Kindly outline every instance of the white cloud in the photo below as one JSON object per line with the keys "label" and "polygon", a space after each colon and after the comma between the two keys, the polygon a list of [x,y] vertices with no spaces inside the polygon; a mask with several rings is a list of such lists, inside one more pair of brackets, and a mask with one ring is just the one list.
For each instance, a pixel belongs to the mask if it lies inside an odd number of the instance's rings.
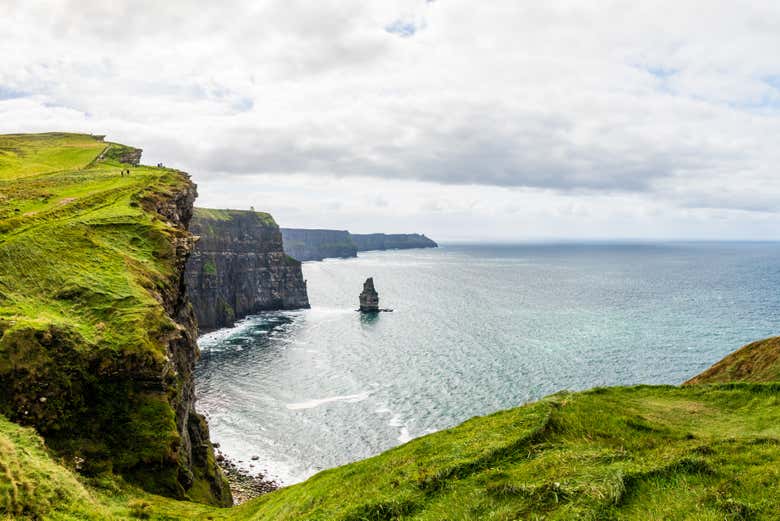
{"label": "white cloud", "polygon": [[[476,3],[463,0],[371,2],[361,0],[225,2],[212,5],[181,2],[0,1],[0,131],[86,130],[146,148],[145,160],[184,167],[200,182],[203,202],[269,209],[298,225],[332,222],[340,228],[400,229],[401,225],[439,237],[465,237],[481,227],[497,238],[540,236],[680,236],[777,237],[780,112],[780,4],[768,1],[702,3],[689,0],[647,3],[563,1],[527,4],[507,0]],[[260,182],[285,188],[267,199],[265,189],[250,193],[242,188]]]}

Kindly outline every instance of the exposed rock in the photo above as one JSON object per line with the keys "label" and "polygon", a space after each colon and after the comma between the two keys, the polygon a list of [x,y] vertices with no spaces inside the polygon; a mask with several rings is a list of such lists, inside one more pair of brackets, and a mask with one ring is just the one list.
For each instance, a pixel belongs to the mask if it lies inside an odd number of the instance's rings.
{"label": "exposed rock", "polygon": [[360,306],[359,310],[363,313],[374,313],[379,311],[379,297],[374,287],[373,278],[369,277],[364,283],[363,290],[359,296]]}
{"label": "exposed rock", "polygon": [[358,249],[352,240],[349,231],[337,230],[281,228],[285,252],[292,257],[300,261],[321,260],[325,258],[347,258],[356,257]]}
{"label": "exposed rock", "polygon": [[[172,366],[162,373],[178,375],[181,392],[177,403],[174,397],[173,403],[176,413],[176,422],[180,437],[178,481],[186,491],[194,487],[198,482],[206,481],[210,492],[218,504],[227,505],[232,502],[229,486],[215,463],[207,422],[195,409],[194,370],[199,353],[197,345],[197,326],[191,303],[185,288],[185,268],[196,242],[190,233],[184,233],[174,241],[175,248],[176,284],[173,291],[162,291],[162,304],[178,326],[171,334],[168,342],[167,359]],[[153,209],[172,225],[184,231],[189,227],[193,213],[193,204],[197,195],[196,186],[188,181],[187,189],[173,193],[168,199],[155,199]]]}
{"label": "exposed rock", "polygon": [[191,225],[190,230],[200,237],[187,266],[187,285],[199,326],[204,331],[233,325],[234,321],[259,311],[308,308],[309,302],[300,262],[286,255],[283,249],[281,232],[271,216],[265,213],[250,211],[196,209]]}
{"label": "exposed rock", "polygon": [[99,159],[108,159],[116,161],[120,163],[127,164],[134,166],[138,166],[143,153],[142,149],[114,143],[111,143],[107,149],[100,155]]}
{"label": "exposed rock", "polygon": [[220,452],[217,455],[217,460],[229,483],[235,505],[241,504],[251,499],[275,490],[279,488],[279,484],[261,473],[254,475],[247,472],[239,467]]}

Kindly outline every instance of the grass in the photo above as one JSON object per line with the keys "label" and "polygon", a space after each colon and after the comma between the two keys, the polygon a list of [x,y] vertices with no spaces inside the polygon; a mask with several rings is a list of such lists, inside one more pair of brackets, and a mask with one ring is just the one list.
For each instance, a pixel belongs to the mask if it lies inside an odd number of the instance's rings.
{"label": "grass", "polygon": [[283,489],[237,510],[249,519],[378,519],[436,520],[441,519],[593,519],[780,519],[780,465],[780,408],[778,401],[779,384],[743,384],[734,386],[640,387],[599,389],[582,393],[561,393],[524,407],[470,420],[459,427],[420,438],[377,457],[321,473],[302,484]]}
{"label": "grass", "polygon": [[[183,186],[181,174],[147,167],[133,168],[130,177],[118,174],[123,165],[103,161],[87,169],[63,170],[33,174],[31,169],[13,179],[7,169],[17,163],[2,156],[0,167],[4,179],[0,185],[0,320],[6,320],[6,331],[54,324],[75,331],[86,341],[82,348],[133,350],[162,358],[162,346],[152,335],[167,326],[161,306],[150,290],[169,284],[174,273],[171,239],[176,233],[174,229],[142,208],[142,201]],[[86,136],[73,135],[73,146],[63,134],[54,134],[51,146],[54,150],[66,149],[62,154],[38,152],[45,157],[67,156],[69,166],[86,164],[106,147],[106,143],[98,142],[89,147],[84,142]],[[34,135],[29,139],[39,150],[46,135]],[[80,154],[83,149],[91,150],[91,157]],[[79,150],[75,155],[67,153],[72,148]],[[14,135],[16,145],[23,140]],[[0,136],[0,144],[9,141]]]}
{"label": "grass", "polygon": [[[99,138],[51,134],[40,136],[0,138],[0,298],[0,412],[14,421],[35,425],[45,438],[0,416],[0,519],[97,520],[406,520],[780,520],[780,381],[777,338],[748,345],[685,385],[600,388],[578,393],[562,392],[524,406],[473,419],[451,429],[424,436],[372,458],[319,473],[303,483],[277,491],[234,508],[219,508],[150,494],[136,485],[163,490],[172,483],[170,460],[178,437],[172,407],[177,391],[176,379],[163,383],[166,392],[154,390],[167,355],[163,347],[174,327],[158,297],[170,290],[175,273],[173,243],[181,234],[146,207],[181,188],[186,179],[174,170],[134,167],[130,176],[119,176],[121,151],[113,154]],[[230,211],[198,210],[216,221],[233,217]],[[35,158],[31,166],[20,167],[20,158]],[[58,153],[43,150],[47,138]],[[195,496],[209,494],[198,484]]]}
{"label": "grass", "polygon": [[720,383],[736,381],[763,382],[780,381],[780,337],[774,337],[749,344],[728,356],[703,373],[688,381],[687,384],[706,383]]}
{"label": "grass", "polygon": [[241,216],[253,215],[260,220],[263,225],[271,227],[278,228],[278,226],[271,214],[252,210],[244,211],[246,210],[219,209],[199,208],[195,208],[194,217],[204,223],[210,220],[215,221],[229,221],[236,217]]}
{"label": "grass", "polygon": [[[188,239],[186,232],[166,221],[153,207],[169,203],[173,195],[189,188],[189,180],[176,170],[122,164],[113,159],[133,149],[103,141],[101,137],[74,134],[0,135],[0,412],[12,420],[36,427],[46,438],[47,444],[72,461],[81,460],[86,473],[113,471],[140,477],[150,465],[162,469],[145,483],[151,489],[184,496],[176,478],[179,438],[174,409],[181,398],[181,376],[170,371],[168,344],[181,336],[164,305],[179,292],[176,241]],[[120,173],[129,166],[131,175]]]}
{"label": "grass", "polygon": [[[320,473],[301,484],[285,488],[231,509],[221,509],[149,495],[117,479],[101,482],[78,477],[50,460],[34,434],[7,422],[0,423],[0,434],[25,432],[24,446],[36,445],[32,463],[20,467],[53,469],[59,490],[44,488],[36,498],[44,519],[82,519],[82,513],[103,515],[102,519],[145,519],[318,520],[479,520],[483,519],[594,520],[775,520],[780,516],[780,384],[736,384],[683,386],[648,386],[601,388],[579,393],[559,393],[529,405],[470,420],[454,428],[425,436],[372,458]],[[28,478],[32,488],[50,482],[32,473]],[[68,499],[62,504],[49,499],[54,494]]]}
{"label": "grass", "polygon": [[109,144],[94,136],[77,134],[53,133],[32,135],[28,134],[18,134],[0,135],[0,180],[15,180],[44,173],[83,168],[96,158]]}

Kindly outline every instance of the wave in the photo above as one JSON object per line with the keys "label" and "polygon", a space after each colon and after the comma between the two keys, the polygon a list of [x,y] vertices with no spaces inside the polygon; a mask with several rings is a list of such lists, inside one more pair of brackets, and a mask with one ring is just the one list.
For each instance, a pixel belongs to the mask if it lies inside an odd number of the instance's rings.
{"label": "wave", "polygon": [[366,391],[361,393],[349,395],[345,395],[323,398],[313,399],[302,402],[286,404],[286,408],[290,410],[299,410],[315,408],[328,403],[339,402],[356,403],[365,400],[370,396],[370,392]]}

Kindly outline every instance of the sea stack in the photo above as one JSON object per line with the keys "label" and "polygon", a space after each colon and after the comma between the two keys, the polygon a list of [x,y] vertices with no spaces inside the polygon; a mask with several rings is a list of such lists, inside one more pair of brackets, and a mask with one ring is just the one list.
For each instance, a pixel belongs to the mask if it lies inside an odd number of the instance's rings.
{"label": "sea stack", "polygon": [[374,313],[379,311],[379,297],[374,287],[373,278],[369,277],[365,281],[363,289],[359,297],[360,303],[360,307],[359,311],[363,313]]}

